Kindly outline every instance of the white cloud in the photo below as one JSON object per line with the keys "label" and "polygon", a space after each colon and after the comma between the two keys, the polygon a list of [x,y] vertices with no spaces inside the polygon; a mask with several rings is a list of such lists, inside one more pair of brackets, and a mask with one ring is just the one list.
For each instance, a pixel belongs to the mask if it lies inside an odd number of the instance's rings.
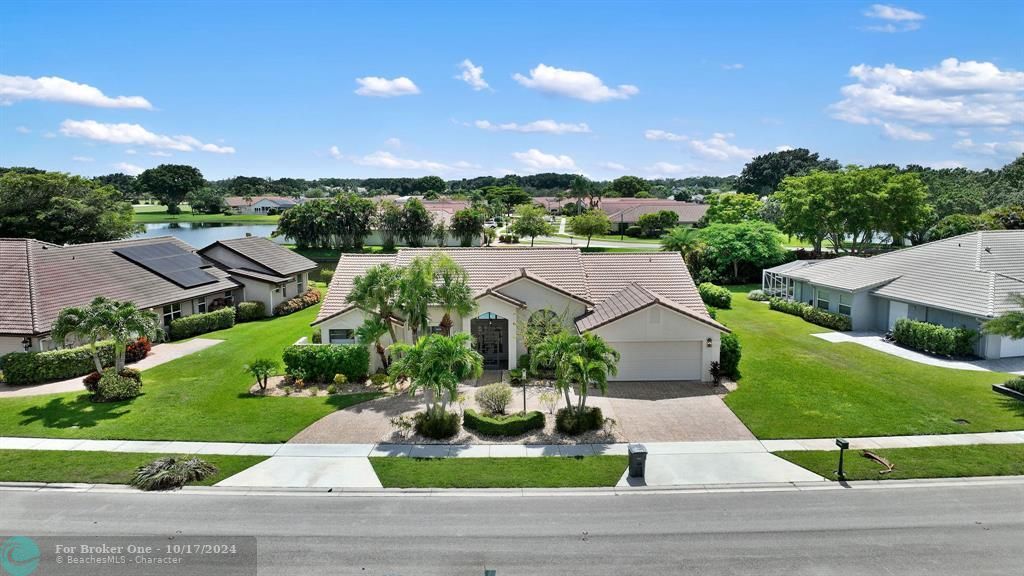
{"label": "white cloud", "polygon": [[512,76],[521,85],[544,92],[592,102],[597,102],[618,99],[627,99],[639,93],[639,89],[635,85],[623,84],[613,88],[605,85],[599,77],[586,71],[579,71],[567,70],[546,65],[542,63],[530,71],[529,77],[517,73]]}
{"label": "white cloud", "polygon": [[722,64],[722,69],[729,71],[736,70],[740,70],[744,68],[744,64],[740,63],[733,63],[731,64]]}
{"label": "white cloud", "polygon": [[686,167],[684,166],[662,161],[659,161],[646,168],[649,175],[656,176],[668,176],[680,174],[686,170]]}
{"label": "white cloud", "polygon": [[971,133],[970,132],[969,130],[958,129],[954,131],[954,134],[963,138],[969,137]]}
{"label": "white cloud", "polygon": [[755,151],[751,149],[747,149],[739,147],[728,141],[734,136],[733,134],[715,133],[712,137],[704,140],[692,139],[688,141],[690,149],[693,153],[706,158],[719,161],[732,160],[748,160],[755,155]]}
{"label": "white cloud", "polygon": [[686,135],[681,135],[666,131],[657,129],[649,129],[644,131],[644,138],[653,141],[684,141],[689,139]]}
{"label": "white cloud", "polygon": [[92,162],[96,160],[92,157],[84,156],[74,156],[71,158],[73,161],[80,162]]}
{"label": "white cloud", "polygon": [[193,137],[186,135],[170,136],[153,133],[138,124],[118,123],[102,123],[91,120],[78,121],[74,120],[65,120],[61,125],[60,132],[66,136],[118,144],[125,144],[147,146],[159,149],[166,149],[187,152],[195,150],[221,154],[231,154],[235,152],[234,147],[204,143]]}
{"label": "white cloud", "polygon": [[921,141],[932,141],[934,138],[930,133],[922,131],[916,131],[909,127],[897,124],[891,124],[885,121],[882,125],[885,136],[892,140]]}
{"label": "white cloud", "polygon": [[31,133],[31,129],[25,126],[16,126],[15,131],[21,134],[27,134]]}
{"label": "white cloud", "polygon": [[777,152],[781,152],[795,149],[792,145],[784,144],[775,147],[775,151]]}
{"label": "white cloud", "polygon": [[336,160],[340,160],[344,157],[341,152],[338,146],[333,145],[329,148],[328,153],[330,157]]}
{"label": "white cloud", "polygon": [[423,172],[443,173],[453,171],[456,167],[442,163],[433,161],[409,159],[398,157],[391,153],[386,151],[377,151],[361,157],[350,158],[355,163],[364,166],[378,167],[382,168],[406,170],[415,170]]}
{"label": "white cloud", "polygon": [[547,119],[529,122],[524,124],[518,124],[513,122],[496,124],[485,120],[478,120],[474,122],[474,126],[483,130],[498,131],[508,131],[526,133],[545,133],[558,135],[572,133],[589,133],[591,128],[585,123],[562,123]]}
{"label": "white cloud", "polygon": [[577,170],[576,165],[574,160],[569,156],[563,155],[548,154],[534,148],[532,148],[525,152],[514,152],[512,156],[525,166],[539,170]]}
{"label": "white cloud", "polygon": [[30,100],[71,103],[104,108],[131,108],[152,109],[151,103],[141,96],[124,96],[108,97],[99,89],[89,85],[78,83],[57,77],[47,77],[33,78],[26,76],[13,76],[0,74],[0,105],[10,105],[17,101]]}
{"label": "white cloud", "polygon": [[402,146],[402,142],[399,138],[393,137],[385,140],[384,143],[387,146],[398,150]]}
{"label": "white cloud", "polygon": [[388,79],[380,77],[370,76],[367,77],[357,78],[356,82],[361,86],[355,90],[356,95],[372,97],[392,97],[408,95],[415,95],[420,93],[420,91],[413,81],[406,77],[399,77],[392,79]]}
{"label": "white cloud", "polygon": [[902,69],[891,64],[881,67],[871,67],[863,64],[851,67],[850,74],[858,82],[842,87],[841,92],[843,99],[830,106],[832,117],[849,123],[882,125],[886,122],[954,127],[969,126],[1004,126],[1024,122],[1024,72],[1001,70],[991,62],[960,61],[954,58],[944,60],[936,67],[919,70]]}
{"label": "white cloud", "polygon": [[137,175],[141,173],[144,169],[137,165],[125,162],[120,162],[112,165],[118,172],[122,172],[131,175]]}
{"label": "white cloud", "polygon": [[169,152],[168,152],[160,150],[156,150],[148,153],[149,156],[158,157],[169,157],[174,156]]}
{"label": "white cloud", "polygon": [[974,154],[993,156],[998,156],[1013,157],[1024,153],[1024,141],[988,142],[974,142],[971,138],[966,138],[954,143],[952,148]]}
{"label": "white cloud", "polygon": [[127,155],[136,155],[137,153],[137,151],[133,149],[127,149],[123,152]]}
{"label": "white cloud", "polygon": [[890,5],[874,4],[864,13],[866,17],[885,21],[885,24],[868,26],[867,30],[879,32],[891,33],[912,31],[920,28],[920,22],[926,18],[923,14]]}
{"label": "white cloud", "polygon": [[476,66],[469,59],[465,59],[458,65],[462,70],[461,74],[455,77],[465,82],[476,91],[478,91],[491,88],[483,78],[484,67],[480,66]]}
{"label": "white cloud", "polygon": [[626,166],[620,163],[614,162],[609,161],[609,162],[600,163],[600,167],[610,170],[615,171],[623,171],[628,170]]}

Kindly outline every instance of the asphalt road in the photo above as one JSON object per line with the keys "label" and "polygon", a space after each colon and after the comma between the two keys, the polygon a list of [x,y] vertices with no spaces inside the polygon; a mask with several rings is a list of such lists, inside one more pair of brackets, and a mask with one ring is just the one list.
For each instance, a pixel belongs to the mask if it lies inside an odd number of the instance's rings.
{"label": "asphalt road", "polygon": [[626,496],[482,497],[330,497],[72,493],[0,492],[0,534],[181,536],[194,535],[256,535],[258,543],[259,574],[482,575],[485,567],[497,570],[497,576],[555,574],[560,575],[713,574],[790,575],[1024,575],[1024,483],[1006,485],[801,492],[753,492]]}

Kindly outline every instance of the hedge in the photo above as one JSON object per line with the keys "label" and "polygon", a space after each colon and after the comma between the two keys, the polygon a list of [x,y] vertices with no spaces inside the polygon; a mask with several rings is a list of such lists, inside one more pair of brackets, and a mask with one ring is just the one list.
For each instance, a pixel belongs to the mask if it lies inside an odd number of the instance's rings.
{"label": "hedge", "polygon": [[542,412],[534,411],[524,414],[520,413],[506,416],[491,416],[480,414],[472,409],[466,409],[463,414],[463,424],[466,429],[475,431],[488,436],[518,436],[533,430],[543,429],[545,425],[545,417]]}
{"label": "hedge", "polygon": [[720,366],[723,374],[735,380],[739,377],[739,372],[738,367],[741,357],[741,346],[739,340],[735,334],[729,333],[722,333],[720,341]]}
{"label": "hedge", "polygon": [[[86,375],[95,371],[92,354],[88,346],[82,346],[43,352],[14,352],[4,356],[3,371],[5,382],[11,385],[24,385],[56,380],[62,380]],[[144,344],[137,342],[129,345],[126,350],[126,362],[134,362],[148,355],[149,344],[147,339]],[[100,360],[107,367],[114,365],[114,347],[112,342],[105,341],[97,344]]]}
{"label": "hedge", "polygon": [[369,372],[369,352],[368,347],[356,344],[337,345],[327,344],[309,344],[307,345],[294,345],[285,349],[283,359],[287,374],[313,382],[333,383],[336,374],[344,374],[348,381],[363,381]]}
{"label": "hedge", "polygon": [[318,290],[311,288],[302,294],[280,303],[274,307],[273,312],[275,316],[287,315],[317,304],[321,299],[321,295]]}
{"label": "hedge", "polygon": [[262,302],[254,301],[243,301],[238,304],[236,310],[236,322],[239,323],[253,321],[261,319],[266,316],[265,310],[265,306]]}
{"label": "hedge", "polygon": [[232,327],[235,323],[235,308],[227,307],[212,312],[190,315],[173,320],[170,325],[170,339],[179,340],[214,331]]}
{"label": "hedge", "polygon": [[721,309],[727,309],[731,308],[731,292],[727,289],[707,282],[703,282],[698,287],[698,291],[700,296],[704,303],[710,306]]}
{"label": "hedge", "polygon": [[604,419],[602,411],[599,407],[586,407],[581,415],[577,415],[575,410],[570,411],[568,408],[562,408],[556,414],[556,429],[564,433],[575,435],[586,432],[601,429],[604,425]]}
{"label": "hedge", "polygon": [[906,347],[932,354],[953,357],[974,356],[974,347],[979,337],[978,332],[964,328],[948,328],[935,324],[903,318],[896,321],[893,331],[893,338],[895,342]]}
{"label": "hedge", "polygon": [[770,309],[793,315],[799,316],[809,322],[838,331],[847,331],[852,330],[852,320],[847,316],[828,312],[812,306],[798,302],[786,300],[781,298],[770,298],[769,303]]}

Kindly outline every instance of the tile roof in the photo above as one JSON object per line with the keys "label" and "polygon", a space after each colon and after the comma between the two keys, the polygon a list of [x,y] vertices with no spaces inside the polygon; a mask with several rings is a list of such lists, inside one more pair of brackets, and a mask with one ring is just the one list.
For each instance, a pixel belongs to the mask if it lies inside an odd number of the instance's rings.
{"label": "tile roof", "polygon": [[239,238],[220,240],[200,250],[199,254],[203,254],[214,246],[219,245],[271,271],[278,276],[289,276],[297,273],[314,269],[317,265],[315,262],[264,237],[256,236],[248,236]]}
{"label": "tile roof", "polygon": [[356,307],[345,300],[352,288],[354,278],[361,275],[371,267],[381,264],[395,264],[397,254],[342,254],[337,265],[326,295],[322,302],[321,307],[313,324],[316,324]]}
{"label": "tile roof", "polygon": [[174,237],[151,238],[62,246],[26,239],[0,240],[0,268],[21,273],[14,278],[4,275],[0,313],[0,333],[35,334],[48,333],[59,311],[64,307],[85,305],[95,297],[102,296],[121,301],[131,301],[141,308],[148,308],[234,289],[238,286],[227,273],[212,266],[203,269],[215,278],[216,282],[185,289],[113,252],[122,247],[170,243],[190,252],[195,252],[192,247]]}
{"label": "tile roof", "polygon": [[694,311],[641,286],[634,282],[629,284],[621,290],[603,301],[586,314],[577,318],[575,323],[581,333],[588,330],[592,330],[655,304],[659,304],[723,331],[729,330],[706,314],[695,314]]}
{"label": "tile roof", "polygon": [[[640,216],[666,210],[674,212],[679,216],[679,222],[683,224],[692,224],[698,222],[706,213],[709,205],[657,198],[618,198],[601,198],[599,208],[607,214],[613,223],[624,222],[636,222]],[[560,198],[548,196],[533,197],[534,202],[540,204],[550,211],[576,202],[575,198]]]}
{"label": "tile roof", "polygon": [[599,303],[613,296],[631,283],[635,283],[692,311],[699,316],[710,319],[693,281],[679,253],[671,252],[642,252],[640,253],[592,253],[582,254],[582,259],[587,275],[592,298],[595,302]]}

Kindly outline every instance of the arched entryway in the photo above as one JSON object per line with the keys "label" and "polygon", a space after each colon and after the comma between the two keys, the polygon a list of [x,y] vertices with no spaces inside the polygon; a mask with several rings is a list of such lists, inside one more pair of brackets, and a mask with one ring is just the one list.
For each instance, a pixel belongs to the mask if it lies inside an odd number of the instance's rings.
{"label": "arched entryway", "polygon": [[509,327],[508,320],[490,312],[486,312],[470,320],[470,329],[474,342],[473,348],[482,355],[485,370],[507,370],[509,366]]}

